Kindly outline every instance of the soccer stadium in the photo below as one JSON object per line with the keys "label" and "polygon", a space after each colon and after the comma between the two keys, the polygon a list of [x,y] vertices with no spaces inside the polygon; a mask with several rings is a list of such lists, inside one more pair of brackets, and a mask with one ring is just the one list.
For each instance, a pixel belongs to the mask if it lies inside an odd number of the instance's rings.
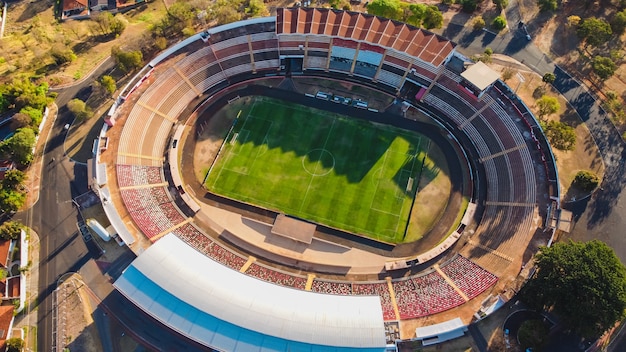
{"label": "soccer stadium", "polygon": [[276,16],[242,21],[213,28],[173,45],[148,64],[120,94],[96,143],[94,185],[119,239],[140,255],[113,284],[117,290],[146,313],[178,333],[211,349],[222,351],[393,351],[398,340],[421,341],[422,345],[436,344],[462,335],[470,322],[482,318],[507,300],[520,285],[518,275],[537,247],[550,243],[559,196],[558,177],[553,155],[538,123],[523,102],[484,63],[473,63],[455,50],[456,44],[428,31],[383,18],[355,12],[310,8],[277,9]]}

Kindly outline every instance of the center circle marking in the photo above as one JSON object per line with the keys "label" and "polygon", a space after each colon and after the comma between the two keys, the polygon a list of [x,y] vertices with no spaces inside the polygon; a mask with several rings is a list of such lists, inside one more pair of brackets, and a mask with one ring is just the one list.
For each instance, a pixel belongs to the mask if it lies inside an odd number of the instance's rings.
{"label": "center circle marking", "polygon": [[[302,164],[305,171],[309,174],[313,176],[325,176],[331,172],[335,165],[335,159],[333,155],[327,150],[322,148],[318,148],[310,151],[302,157]],[[314,162],[315,168],[312,170],[308,167],[307,167],[307,160]],[[332,165],[327,168],[323,165],[327,165],[328,162]]]}

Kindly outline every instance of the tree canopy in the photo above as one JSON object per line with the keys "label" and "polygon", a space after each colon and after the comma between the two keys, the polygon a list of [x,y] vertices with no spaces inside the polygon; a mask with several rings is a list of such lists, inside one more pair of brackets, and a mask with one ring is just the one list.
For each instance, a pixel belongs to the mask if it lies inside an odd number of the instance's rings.
{"label": "tree canopy", "polygon": [[17,109],[21,109],[25,107],[31,107],[42,111],[49,101],[47,94],[49,88],[47,83],[36,84],[29,80],[30,79],[14,79],[11,83],[0,85],[0,112],[13,107]]}
{"label": "tree canopy", "polygon": [[507,24],[506,20],[505,18],[501,16],[496,16],[492,22],[492,25],[494,29],[501,30],[505,28]]}
{"label": "tree canopy", "polygon": [[551,72],[544,74],[542,78],[542,81],[546,83],[551,84],[555,81],[556,77],[554,73],[549,73]]}
{"label": "tree canopy", "polygon": [[112,47],[112,54],[116,61],[118,68],[124,72],[129,72],[135,69],[140,68],[143,62],[143,56],[141,51],[123,51],[118,47]]}
{"label": "tree canopy", "polygon": [[443,24],[443,15],[435,5],[417,4],[409,3],[398,0],[374,0],[368,5],[367,10],[369,14],[371,14],[403,22],[418,27],[423,27],[427,29],[440,28]]}
{"label": "tree canopy", "polygon": [[7,352],[21,352],[24,347],[24,342],[25,341],[20,338],[15,337],[7,340],[6,339]]}
{"label": "tree canopy", "polygon": [[77,98],[70,100],[67,104],[67,108],[74,116],[78,121],[83,121],[87,119],[91,116],[91,112],[87,106],[85,102]]}
{"label": "tree canopy", "polygon": [[591,18],[584,19],[579,25],[577,32],[578,35],[581,40],[585,40],[587,44],[596,47],[604,44],[608,42],[612,35],[612,30],[610,25],[607,21],[593,17],[589,17]]}
{"label": "tree canopy", "polygon": [[522,289],[521,293],[523,301],[537,309],[550,309],[562,318],[565,324],[575,332],[587,338],[597,337],[624,317],[626,306],[626,269],[612,249],[600,241],[595,240],[588,242],[573,242],[557,243],[549,248],[542,248],[536,257],[537,272]]}
{"label": "tree canopy", "polygon": [[14,240],[19,238],[21,231],[24,227],[22,223],[15,221],[5,221],[0,227],[0,238],[7,240]]}
{"label": "tree canopy", "polygon": [[18,129],[10,138],[0,143],[0,150],[13,161],[22,165],[28,165],[32,160],[32,149],[35,143],[35,132],[30,128],[27,127]]}
{"label": "tree canopy", "polygon": [[605,80],[611,77],[616,71],[618,67],[613,60],[609,57],[595,56],[592,62],[592,67],[594,72],[600,79]]}
{"label": "tree canopy", "polygon": [[112,77],[108,75],[104,75],[101,79],[101,83],[104,88],[109,94],[113,94],[117,88],[116,87],[116,83],[113,77]]}
{"label": "tree canopy", "polygon": [[506,8],[508,5],[508,0],[492,0],[492,1],[498,10],[502,10]]}
{"label": "tree canopy", "polygon": [[573,184],[585,191],[589,192],[595,189],[600,183],[600,178],[594,173],[590,171],[586,170],[581,170],[576,174],[574,179]]}
{"label": "tree canopy", "polygon": [[537,4],[542,12],[546,12],[555,11],[558,7],[558,0],[537,0]]}
{"label": "tree canopy", "polygon": [[626,29],[626,9],[622,11],[615,14],[610,23],[612,31],[617,35],[620,36],[623,34]]}
{"label": "tree canopy", "polygon": [[544,95],[538,99],[536,103],[539,110],[539,117],[542,118],[557,112],[561,108],[557,98]]}
{"label": "tree canopy", "polygon": [[567,151],[575,149],[576,139],[576,134],[574,128],[562,122],[553,120],[548,122],[542,121],[539,122],[550,143],[554,148],[561,150]]}

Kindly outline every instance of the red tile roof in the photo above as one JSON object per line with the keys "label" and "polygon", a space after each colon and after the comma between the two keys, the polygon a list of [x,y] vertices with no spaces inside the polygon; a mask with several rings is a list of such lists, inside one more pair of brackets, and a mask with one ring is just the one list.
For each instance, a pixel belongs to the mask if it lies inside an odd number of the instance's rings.
{"label": "red tile roof", "polygon": [[8,279],[8,288],[7,297],[12,298],[16,298],[20,296],[20,280],[21,280],[20,276],[16,276]]}
{"label": "red tile roof", "polygon": [[8,264],[8,258],[10,246],[10,242],[11,241],[7,240],[0,239],[0,265],[6,268]]}
{"label": "red tile roof", "polygon": [[0,340],[0,351],[5,351],[6,347],[6,340],[8,336],[10,326],[14,318],[13,312],[14,308],[11,304],[6,306],[0,306],[0,333],[1,331]]}
{"label": "red tile roof", "polygon": [[312,34],[323,35],[358,41],[366,41],[372,44],[396,50],[417,58],[436,67],[442,65],[455,48],[456,44],[431,32],[399,22],[380,17],[361,13],[320,8],[278,8],[276,19],[276,31],[277,35],[286,34]]}

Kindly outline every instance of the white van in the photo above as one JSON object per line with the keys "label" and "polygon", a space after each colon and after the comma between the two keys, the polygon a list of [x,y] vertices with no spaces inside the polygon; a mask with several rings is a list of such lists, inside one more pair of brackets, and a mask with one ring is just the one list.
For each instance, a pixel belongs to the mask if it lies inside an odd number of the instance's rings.
{"label": "white van", "polygon": [[330,98],[330,94],[326,93],[319,91],[321,92],[317,92],[316,97],[316,98],[324,100],[329,100]]}

